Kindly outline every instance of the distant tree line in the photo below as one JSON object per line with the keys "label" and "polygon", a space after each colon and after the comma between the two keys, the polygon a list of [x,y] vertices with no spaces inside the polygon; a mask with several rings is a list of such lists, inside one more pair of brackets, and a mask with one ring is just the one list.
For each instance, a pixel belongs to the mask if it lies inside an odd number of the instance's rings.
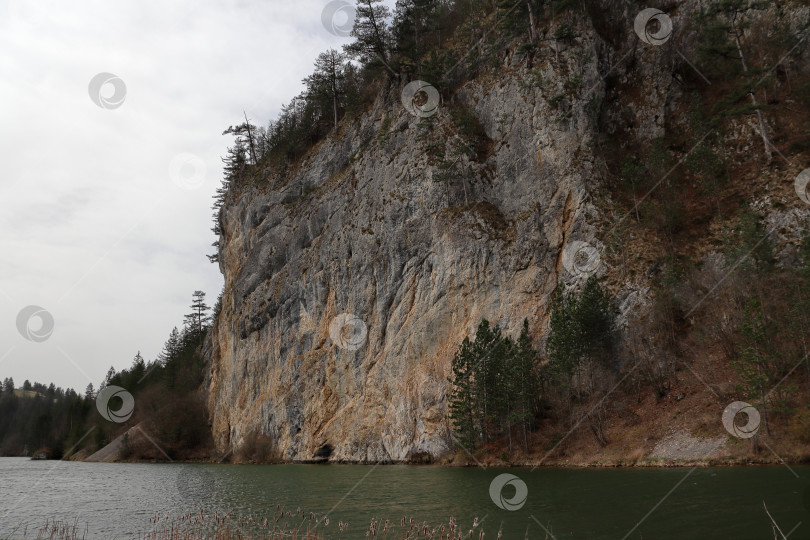
{"label": "distant tree line", "polygon": [[[12,378],[5,378],[0,389],[0,456],[30,455],[42,451],[54,458],[83,449],[89,452],[99,449],[123,431],[144,420],[152,438],[175,460],[211,443],[207,422],[207,411],[198,392],[204,373],[204,361],[199,349],[210,325],[210,309],[205,302],[205,292],[195,290],[190,312],[185,316],[184,326],[172,330],[162,350],[153,361],[147,362],[138,351],[129,368],[117,371],[111,366],[98,389],[111,385],[122,387],[134,396],[135,402],[134,414],[126,423],[116,424],[101,417],[96,408],[97,389],[90,382],[82,395],[73,390],[26,381],[18,390]],[[123,457],[165,459],[160,450],[148,445],[125,446]]]}
{"label": "distant tree line", "polygon": [[15,388],[15,384],[12,378],[5,378],[0,393],[0,455],[26,455],[45,447],[53,448],[55,457],[61,457],[61,450],[71,440],[77,440],[82,435],[81,429],[94,406],[91,400],[71,389],[66,390],[53,386],[25,381],[20,389]]}

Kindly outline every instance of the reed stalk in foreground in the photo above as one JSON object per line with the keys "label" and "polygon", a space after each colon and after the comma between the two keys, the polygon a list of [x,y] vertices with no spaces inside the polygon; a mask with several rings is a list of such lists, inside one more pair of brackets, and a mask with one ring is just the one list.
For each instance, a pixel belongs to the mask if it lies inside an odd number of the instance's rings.
{"label": "reed stalk in foreground", "polygon": [[54,521],[49,520],[40,528],[29,531],[28,526],[26,525],[12,531],[9,536],[3,537],[3,540],[7,540],[19,538],[25,539],[44,540],[85,540],[88,533],[87,525],[84,529],[80,529],[78,518],[72,522]]}
{"label": "reed stalk in foreground", "polygon": [[[147,533],[138,535],[141,540],[324,540],[334,538],[339,540],[363,537],[384,540],[432,539],[437,540],[484,540],[484,534],[476,517],[469,529],[460,526],[452,516],[448,522],[436,526],[403,516],[398,524],[389,520],[381,521],[373,517],[365,532],[359,529],[351,530],[348,522],[339,521],[331,525],[327,514],[306,513],[299,508],[294,512],[277,506],[271,518],[256,515],[234,516],[232,512],[222,514],[218,512],[208,513],[203,509],[173,516],[169,513],[159,513],[150,518],[151,530]],[[85,540],[88,534],[88,528],[80,529],[77,518],[73,523],[49,521],[42,527],[33,531],[26,529],[13,532],[11,538],[42,540]],[[496,540],[501,540],[501,531],[497,532]]]}
{"label": "reed stalk in foreground", "polygon": [[[460,527],[454,518],[435,527],[404,516],[398,524],[389,520],[381,521],[373,518],[365,531],[351,531],[349,523],[341,521],[330,527],[329,517],[324,514],[306,513],[299,508],[294,512],[277,507],[271,519],[252,515],[235,517],[231,514],[207,514],[204,510],[172,517],[168,514],[156,515],[150,520],[154,529],[141,539],[146,540],[323,540],[327,538],[344,539],[363,537],[384,540],[434,539],[439,540],[483,540],[484,536],[476,517],[470,529]],[[500,530],[495,538],[502,539]]]}

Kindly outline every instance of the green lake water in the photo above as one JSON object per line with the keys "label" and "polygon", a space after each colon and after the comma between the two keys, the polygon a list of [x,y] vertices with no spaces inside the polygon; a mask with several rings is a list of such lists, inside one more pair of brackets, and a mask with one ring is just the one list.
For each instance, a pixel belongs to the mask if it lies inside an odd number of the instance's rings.
{"label": "green lake water", "polygon": [[[786,467],[638,469],[521,469],[445,468],[429,466],[287,465],[107,464],[32,461],[21,458],[0,458],[0,538],[19,538],[20,526],[40,526],[46,519],[77,520],[88,527],[89,538],[131,538],[150,530],[149,518],[157,512],[179,513],[181,509],[227,510],[271,516],[277,505],[306,512],[329,513],[330,523],[323,532],[337,539],[337,522],[349,522],[349,530],[341,538],[364,538],[370,519],[390,520],[398,525],[403,516],[434,525],[446,524],[451,516],[468,530],[477,516],[486,538],[495,539],[500,528],[504,538],[609,539],[773,539],[770,523],[763,509],[763,500],[779,525],[791,540],[810,539],[810,467]],[[512,474],[512,479],[491,497],[491,483],[502,474]]]}

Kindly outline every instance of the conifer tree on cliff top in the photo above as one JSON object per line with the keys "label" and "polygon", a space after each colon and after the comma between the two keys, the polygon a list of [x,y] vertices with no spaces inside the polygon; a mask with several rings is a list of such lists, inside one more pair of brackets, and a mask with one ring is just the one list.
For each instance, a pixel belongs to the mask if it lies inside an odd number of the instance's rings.
{"label": "conifer tree on cliff top", "polygon": [[350,57],[358,59],[365,65],[373,65],[381,63],[387,66],[389,64],[388,45],[390,38],[386,21],[391,15],[390,9],[383,5],[377,5],[383,0],[358,0],[356,8],[356,19],[351,35],[356,41],[344,46],[344,50]]}
{"label": "conifer tree on cliff top", "polygon": [[211,308],[205,302],[205,292],[196,289],[193,294],[193,301],[191,305],[192,312],[184,316],[184,322],[189,332],[193,332],[202,335],[204,325],[210,321],[210,317],[207,312]]}

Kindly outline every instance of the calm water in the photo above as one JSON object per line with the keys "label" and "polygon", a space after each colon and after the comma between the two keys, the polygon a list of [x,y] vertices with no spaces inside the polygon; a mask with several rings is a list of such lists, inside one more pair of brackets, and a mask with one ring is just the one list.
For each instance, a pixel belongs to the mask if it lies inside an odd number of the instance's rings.
{"label": "calm water", "polygon": [[[256,512],[271,515],[277,505],[317,512],[329,512],[332,532],[339,519],[350,523],[351,538],[363,538],[371,517],[399,521],[404,514],[437,525],[452,516],[468,527],[477,515],[488,538],[493,540],[502,526],[505,538],[547,537],[537,520],[558,539],[768,539],[774,537],[762,507],[763,499],[785,534],[801,523],[790,536],[791,540],[810,539],[810,467],[793,467],[800,480],[784,467],[696,469],[688,477],[689,469],[638,470],[456,469],[434,467],[310,465],[257,466],[165,464],[100,464],[32,461],[21,458],[0,458],[0,538],[7,538],[19,524],[41,525],[46,518],[86,522],[92,538],[131,538],[149,530],[148,520],[154,513],[190,508],[225,509],[243,513]],[[499,509],[489,496],[491,480],[503,473],[512,473],[526,483],[528,494],[524,507],[513,511]],[[502,493],[510,500],[515,493],[515,488],[507,486]],[[629,531],[650,512],[649,516],[628,536]],[[674,488],[670,496],[653,509]]]}

